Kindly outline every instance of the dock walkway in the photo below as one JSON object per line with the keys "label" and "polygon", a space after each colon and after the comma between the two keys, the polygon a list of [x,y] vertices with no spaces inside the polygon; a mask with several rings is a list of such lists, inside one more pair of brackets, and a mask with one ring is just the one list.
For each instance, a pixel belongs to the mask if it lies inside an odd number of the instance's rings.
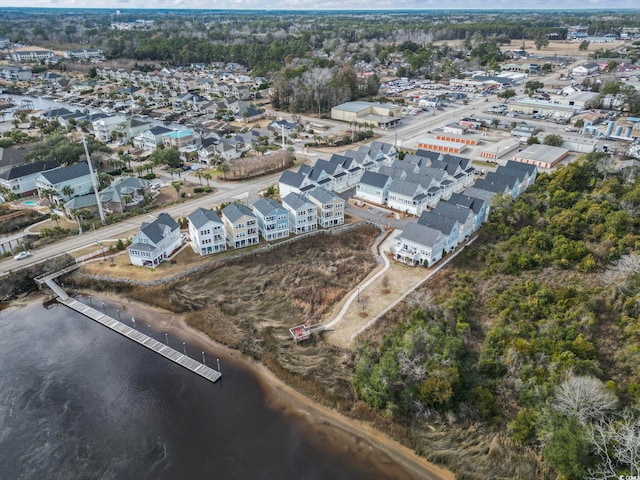
{"label": "dock walkway", "polygon": [[216,382],[223,375],[218,371],[213,369],[168,346],[121,322],[101,312],[70,297],[65,293],[63,289],[54,282],[52,278],[47,278],[44,282],[55,294],[58,298],[59,302],[104,326],[147,348],[164,357],[212,382]]}

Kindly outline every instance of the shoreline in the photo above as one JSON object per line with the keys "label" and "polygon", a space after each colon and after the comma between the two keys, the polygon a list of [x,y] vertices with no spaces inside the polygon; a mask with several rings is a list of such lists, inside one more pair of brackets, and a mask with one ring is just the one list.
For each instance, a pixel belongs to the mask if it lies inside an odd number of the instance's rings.
{"label": "shoreline", "polygon": [[[108,304],[121,305],[126,314],[143,320],[157,332],[166,332],[172,337],[179,338],[209,354],[224,358],[231,358],[253,374],[263,391],[269,407],[285,415],[295,416],[298,420],[302,419],[310,427],[315,430],[324,430],[332,437],[340,439],[337,443],[342,448],[350,449],[353,437],[360,438],[358,449],[368,451],[373,458],[379,458],[381,454],[386,455],[393,465],[380,463],[380,466],[395,478],[406,478],[397,471],[399,466],[411,478],[423,478],[429,480],[453,480],[455,477],[453,473],[419,456],[411,449],[395,441],[365,422],[349,418],[330,408],[324,406],[299,392],[280,379],[262,363],[247,357],[238,351],[217,342],[204,333],[187,325],[182,316],[126,297],[112,292],[85,291],[85,293]],[[223,377],[220,381],[224,381],[224,361],[221,365]]]}

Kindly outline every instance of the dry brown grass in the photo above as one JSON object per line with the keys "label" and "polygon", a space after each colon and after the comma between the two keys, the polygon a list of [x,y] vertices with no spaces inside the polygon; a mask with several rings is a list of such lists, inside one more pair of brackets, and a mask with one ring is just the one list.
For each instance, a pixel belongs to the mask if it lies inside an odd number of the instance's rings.
{"label": "dry brown grass", "polygon": [[[126,294],[132,298],[176,312],[187,312],[186,319],[189,324],[205,332],[213,338],[259,359],[284,380],[323,403],[347,410],[354,400],[350,384],[352,367],[350,354],[341,351],[318,336],[303,344],[295,345],[288,332],[289,328],[302,323],[315,323],[323,319],[335,303],[367,276],[377,265],[370,252],[370,246],[379,233],[377,229],[366,225],[341,235],[319,235],[301,240],[274,250],[266,254],[252,254],[225,264],[206,269],[190,277],[157,287],[127,289]],[[181,265],[187,264],[193,253],[187,247],[177,256],[177,264],[163,263],[156,271],[140,268],[140,279],[149,278],[153,275],[169,275]],[[127,269],[129,276],[128,256],[116,257],[114,268],[99,262],[88,267],[87,271],[115,274],[121,269]],[[92,288],[100,288],[93,283]]]}

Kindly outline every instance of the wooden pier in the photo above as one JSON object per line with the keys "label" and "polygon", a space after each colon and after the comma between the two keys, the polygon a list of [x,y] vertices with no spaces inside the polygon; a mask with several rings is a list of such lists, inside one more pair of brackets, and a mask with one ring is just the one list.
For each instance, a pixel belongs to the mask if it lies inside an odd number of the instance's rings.
{"label": "wooden pier", "polygon": [[313,333],[324,331],[327,327],[323,324],[316,324],[309,326],[303,325],[299,325],[295,327],[290,328],[289,331],[295,343],[309,339]]}
{"label": "wooden pier", "polygon": [[58,302],[80,313],[102,325],[151,350],[160,355],[212,382],[216,382],[223,374],[154,339],[135,329],[130,327],[119,321],[103,313],[72,298],[59,286],[49,277],[43,281],[54,293],[58,297]]}

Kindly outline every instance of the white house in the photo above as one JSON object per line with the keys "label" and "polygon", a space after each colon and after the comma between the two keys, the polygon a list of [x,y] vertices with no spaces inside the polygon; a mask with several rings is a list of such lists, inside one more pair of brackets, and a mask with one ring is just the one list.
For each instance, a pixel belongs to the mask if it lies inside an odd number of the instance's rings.
{"label": "white house", "polygon": [[144,266],[155,268],[181,246],[180,228],[177,222],[167,213],[160,213],[156,219],[150,223],[143,222],[140,230],[133,239],[131,245],[127,248],[130,258],[131,265]]}
{"label": "white house", "polygon": [[54,203],[59,203],[70,200],[72,197],[81,196],[93,193],[93,182],[87,162],[81,162],[64,167],[58,168],[40,173],[35,179],[35,183],[38,193],[41,198],[49,195],[42,195],[44,190],[55,191],[51,198]]}
{"label": "white house", "polygon": [[378,204],[384,205],[387,201],[389,189],[391,185],[392,181],[390,177],[386,175],[370,171],[366,171],[356,186],[356,190],[355,197]]}
{"label": "white house", "polygon": [[423,225],[432,228],[441,232],[445,240],[443,248],[445,252],[453,251],[459,243],[460,224],[453,218],[435,214],[436,213],[425,211],[421,215],[417,222],[419,225]]}
{"label": "white house", "polygon": [[258,219],[245,205],[233,203],[222,209],[222,218],[225,228],[225,232],[228,245],[234,248],[240,248],[260,243],[259,242]]}
{"label": "white house", "polygon": [[288,211],[280,204],[276,201],[270,198],[263,197],[253,204],[253,212],[258,219],[258,224],[260,233],[265,240],[269,241],[289,237],[289,222]]}
{"label": "white house", "polygon": [[59,163],[47,161],[39,161],[10,167],[0,173],[0,185],[6,188],[13,193],[20,196],[28,196],[36,194],[37,190],[35,180],[38,175],[45,171],[51,170],[59,167]]}
{"label": "white house", "polygon": [[155,151],[159,145],[163,143],[162,137],[174,130],[161,126],[154,126],[134,136],[133,141],[133,146],[138,149],[146,151]]}
{"label": "white house", "polygon": [[321,187],[317,187],[306,194],[309,200],[317,206],[317,221],[321,228],[328,228],[344,224],[344,213],[345,203],[344,199]]}
{"label": "white house", "polygon": [[224,251],[227,248],[224,224],[216,212],[203,208],[199,208],[188,216],[190,242],[194,252],[203,255]]}
{"label": "white house", "polygon": [[291,233],[298,234],[309,232],[316,230],[318,222],[317,217],[317,206],[305,196],[295,192],[291,192],[282,199],[284,208],[289,212],[289,223]]}
{"label": "white house", "polygon": [[444,237],[440,231],[433,228],[415,223],[408,223],[404,230],[394,241],[393,250],[395,260],[405,263],[412,266],[417,265],[431,266],[442,258],[445,241]]}

